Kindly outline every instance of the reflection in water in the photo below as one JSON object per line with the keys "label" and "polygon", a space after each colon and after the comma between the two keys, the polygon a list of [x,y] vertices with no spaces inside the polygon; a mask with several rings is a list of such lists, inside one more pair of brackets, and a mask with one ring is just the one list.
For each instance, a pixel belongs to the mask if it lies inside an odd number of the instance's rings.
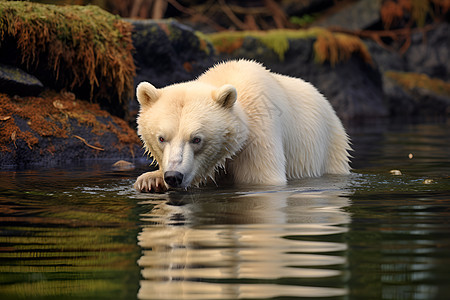
{"label": "reflection in water", "polygon": [[[437,184],[427,190],[419,190],[393,194],[388,200],[378,189],[374,191],[360,191],[351,196],[353,203],[349,210],[358,216],[352,222],[349,232],[350,245],[349,252],[349,264],[352,271],[352,280],[350,284],[353,288],[352,292],[357,298],[366,297],[372,299],[447,299],[450,292],[450,258],[448,254],[450,247],[450,227],[448,223],[450,219],[450,186],[448,180],[445,185]],[[383,202],[371,200],[381,197],[385,199]]]}
{"label": "reflection in water", "polygon": [[[352,184],[355,193],[350,196],[351,204],[347,209],[353,216],[347,235],[350,276],[351,297],[360,299],[449,299],[450,289],[450,127],[448,123],[438,125],[426,124],[395,126],[377,133],[354,135],[357,157],[353,162],[359,173]],[[389,169],[398,169],[402,171],[402,176],[389,176]]]}
{"label": "reflection in water", "polygon": [[348,293],[345,284],[346,244],[342,238],[351,217],[342,209],[350,204],[348,198],[342,196],[342,188],[334,190],[322,188],[331,184],[345,184],[345,177],[310,181],[323,189],[300,190],[288,189],[276,191],[248,192],[231,192],[218,195],[210,191],[192,194],[170,193],[167,198],[144,201],[140,205],[149,206],[150,211],[141,215],[144,226],[138,238],[143,254],[138,263],[142,270],[143,279],[138,295],[139,299],[214,299],[267,298],[284,296],[301,297],[330,297],[343,296]]}
{"label": "reflection in water", "polygon": [[[136,229],[135,223],[130,216],[135,205],[134,201],[126,201],[119,195],[130,182],[126,181],[118,185],[98,186],[106,177],[103,171],[99,181],[92,172],[81,174],[81,182],[77,180],[77,171],[66,172],[62,171],[29,171],[13,173],[0,173],[0,299],[134,299],[137,290],[135,258],[138,248],[135,244]],[[86,176],[90,176],[92,185],[85,187]]]}
{"label": "reflection in water", "polygon": [[[138,193],[132,189],[133,180],[145,170],[121,172],[111,171],[111,165],[90,165],[86,167],[15,171],[0,171],[0,299],[154,299],[218,299],[255,298],[297,299],[301,298],[346,299],[449,299],[450,289],[450,124],[430,125],[423,124],[387,128],[371,127],[360,132],[357,126],[351,133],[354,147],[353,174],[348,177],[330,176],[293,182],[286,188],[267,188],[263,190],[202,189],[187,193],[171,193],[158,196]],[[401,169],[402,176],[390,176],[390,169]]]}

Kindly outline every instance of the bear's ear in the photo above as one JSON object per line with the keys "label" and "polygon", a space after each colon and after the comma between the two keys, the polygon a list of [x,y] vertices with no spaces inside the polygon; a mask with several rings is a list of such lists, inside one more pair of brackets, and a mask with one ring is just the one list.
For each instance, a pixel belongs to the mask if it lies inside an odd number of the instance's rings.
{"label": "bear's ear", "polygon": [[226,84],[217,89],[212,92],[212,96],[215,101],[220,105],[226,108],[230,108],[233,106],[237,99],[237,92],[235,88],[232,85]]}
{"label": "bear's ear", "polygon": [[151,84],[147,82],[141,82],[137,87],[137,93],[136,91],[138,102],[142,105],[149,105],[156,101],[160,96],[161,92],[157,89]]}

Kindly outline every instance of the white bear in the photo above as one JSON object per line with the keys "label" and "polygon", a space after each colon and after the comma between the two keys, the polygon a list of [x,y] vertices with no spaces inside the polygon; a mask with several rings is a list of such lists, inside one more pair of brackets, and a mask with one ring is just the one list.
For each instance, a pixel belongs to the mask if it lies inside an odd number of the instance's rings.
{"label": "white bear", "polygon": [[146,82],[140,83],[137,88],[137,97],[140,104],[140,111],[137,119],[138,133],[146,150],[158,163],[159,170],[142,174],[134,185],[137,190],[144,191],[161,192],[171,188],[185,188],[205,183],[210,177],[213,181],[220,180],[216,174],[224,174],[236,184],[255,185],[283,185],[290,179],[319,176],[325,173],[336,174],[349,174],[349,139],[342,124],[328,101],[311,84],[299,79],[273,73],[255,61],[239,60],[220,63],[208,70],[196,80],[175,84],[159,89]]}

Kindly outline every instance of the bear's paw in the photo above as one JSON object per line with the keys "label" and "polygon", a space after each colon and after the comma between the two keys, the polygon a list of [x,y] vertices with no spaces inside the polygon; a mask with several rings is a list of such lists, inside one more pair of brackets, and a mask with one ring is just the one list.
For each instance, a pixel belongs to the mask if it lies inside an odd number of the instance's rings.
{"label": "bear's paw", "polygon": [[167,187],[164,181],[163,175],[161,171],[157,170],[158,171],[147,172],[139,176],[136,181],[134,185],[134,188],[139,191],[144,192],[154,192],[159,193],[167,191]]}

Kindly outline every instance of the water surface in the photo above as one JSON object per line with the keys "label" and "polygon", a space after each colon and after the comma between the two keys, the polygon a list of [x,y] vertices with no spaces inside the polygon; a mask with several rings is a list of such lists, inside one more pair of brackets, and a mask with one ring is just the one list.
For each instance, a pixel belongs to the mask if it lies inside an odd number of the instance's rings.
{"label": "water surface", "polygon": [[[131,188],[134,180],[143,169],[141,165],[133,171],[113,171],[110,162],[87,163],[67,169],[61,168],[0,172],[0,299],[310,299],[447,299],[450,291],[450,126],[446,124],[391,125],[379,124],[371,126],[349,128],[354,147],[353,172],[350,176],[332,176],[294,181],[284,187],[206,188],[155,195],[138,193]],[[401,171],[402,175],[391,175],[393,169]]]}

